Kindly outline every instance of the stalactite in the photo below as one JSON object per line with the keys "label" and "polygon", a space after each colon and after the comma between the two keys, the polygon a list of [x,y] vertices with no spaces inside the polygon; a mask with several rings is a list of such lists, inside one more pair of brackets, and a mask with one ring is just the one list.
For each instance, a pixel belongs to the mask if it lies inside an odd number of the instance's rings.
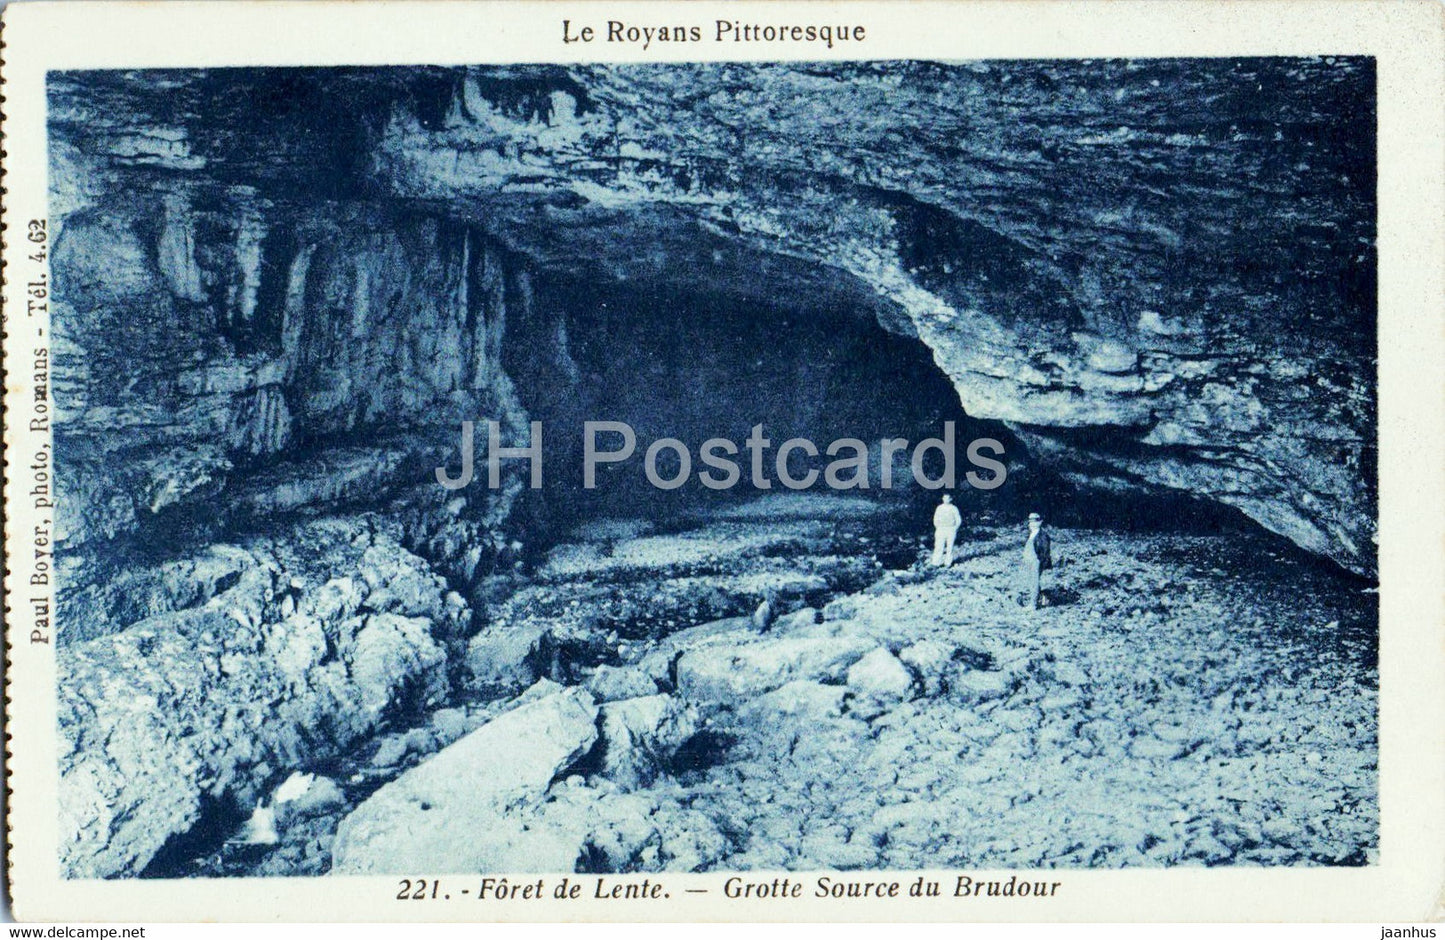
{"label": "stalactite", "polygon": [[573,358],[569,346],[569,336],[565,311],[558,309],[555,316],[553,340],[555,345],[557,361],[563,373],[570,382],[575,383],[581,381],[581,374],[579,366]]}
{"label": "stalactite", "polygon": [[371,297],[370,271],[363,258],[354,267],[350,303],[350,326],[349,335],[352,340],[365,341],[370,333]]}
{"label": "stalactite", "polygon": [[235,248],[236,280],[233,285],[230,323],[234,329],[244,329],[252,323],[256,315],[258,294],[261,283],[262,245],[268,228],[255,206],[247,206],[239,216]]}
{"label": "stalactite", "polygon": [[294,379],[298,368],[305,357],[304,342],[306,327],[305,299],[307,280],[316,246],[312,244],[301,249],[291,263],[289,270],[283,311],[282,334],[282,354],[285,360],[285,380],[288,384]]}
{"label": "stalactite", "polygon": [[485,388],[499,371],[500,357],[494,349],[493,330],[501,331],[505,324],[505,310],[507,294],[501,259],[495,249],[483,246],[478,266],[480,282],[478,287],[479,313],[474,324],[471,338],[472,352],[471,386],[475,389]]}
{"label": "stalactite", "polygon": [[476,351],[474,338],[476,321],[480,315],[473,305],[471,286],[472,254],[472,230],[468,228],[462,232],[459,268],[457,274],[453,305],[455,313],[453,320],[458,333],[457,340],[458,353],[455,358],[449,387],[467,386],[474,387],[477,370]]}
{"label": "stalactite", "polygon": [[500,362],[502,355],[504,338],[507,331],[507,319],[512,316],[524,324],[529,324],[532,319],[534,294],[530,274],[524,269],[517,269],[515,274],[509,303],[499,308],[498,315],[488,327],[487,336],[487,354],[489,359]]}
{"label": "stalactite", "polygon": [[157,264],[171,291],[176,297],[196,303],[204,302],[206,298],[202,277],[195,255],[195,242],[194,221],[189,201],[183,194],[169,193],[164,198],[165,219],[157,247]]}

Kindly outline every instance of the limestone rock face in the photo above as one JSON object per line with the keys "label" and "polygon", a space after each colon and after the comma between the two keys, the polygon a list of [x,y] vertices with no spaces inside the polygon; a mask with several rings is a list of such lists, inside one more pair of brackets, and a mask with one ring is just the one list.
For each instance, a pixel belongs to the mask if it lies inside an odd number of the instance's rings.
{"label": "limestone rock face", "polygon": [[[462,611],[446,603],[444,582],[386,534],[371,529],[364,520],[336,520],[304,526],[280,540],[257,540],[227,550],[239,573],[230,587],[199,605],[148,617],[119,632],[72,644],[59,661],[61,864],[72,878],[139,873],[166,844],[201,821],[206,807],[223,801],[252,806],[301,759],[325,760],[376,729],[393,709],[438,703],[448,691],[444,644],[462,625]],[[379,582],[371,588],[350,577],[363,560]],[[306,555],[297,555],[294,544],[309,546]]]}
{"label": "limestone rock face", "polygon": [[[1331,59],[1194,68],[1188,63],[1057,63],[1044,69],[982,62],[957,70],[923,62],[823,66],[602,66],[557,73],[518,108],[511,76],[480,70],[455,73],[445,120],[398,120],[379,143],[375,177],[402,195],[485,199],[523,184],[546,193],[548,224],[578,228],[572,239],[529,239],[531,206],[496,221],[539,258],[557,258],[578,237],[598,271],[646,278],[648,265],[712,277],[721,251],[758,270],[738,289],[867,297],[882,320],[927,342],[970,415],[1005,420],[1034,448],[1083,478],[1204,494],[1358,573],[1373,572],[1375,531],[1373,153],[1367,135],[1353,132],[1373,108],[1368,61]],[[656,251],[628,260],[600,244],[633,245],[640,229]],[[1251,103],[1264,90],[1283,96],[1265,121]],[[778,256],[810,259],[817,267],[784,270]],[[693,232],[691,250],[659,230]],[[709,263],[669,265],[689,252]],[[1263,204],[1289,206],[1289,212],[1260,212]]]}
{"label": "limestone rock face", "polygon": [[547,839],[527,837],[515,811],[539,803],[553,778],[584,754],[597,739],[597,708],[584,690],[571,689],[546,695],[497,717],[379,790],[341,822],[333,847],[333,871],[340,874],[375,874],[417,871],[442,872],[573,870],[578,846],[554,858]]}
{"label": "limestone rock face", "polygon": [[504,486],[447,492],[432,477],[436,466],[455,466],[460,421],[497,420],[510,440],[526,433],[525,415],[501,362],[502,324],[530,301],[525,271],[466,225],[396,213],[376,204],[295,203],[272,191],[234,184],[206,173],[143,185],[94,152],[80,155],[60,186],[83,180],[89,188],[60,219],[52,268],[62,286],[54,323],[56,449],[66,470],[59,488],[57,536],[63,547],[60,607],[63,643],[116,629],[131,619],[106,615],[117,581],[154,579],[154,564],[131,565],[135,543],[194,548],[236,532],[264,529],[275,514],[316,514],[385,505],[412,520],[404,539],[464,584],[490,568],[498,551],[498,530],[521,483],[509,465]]}

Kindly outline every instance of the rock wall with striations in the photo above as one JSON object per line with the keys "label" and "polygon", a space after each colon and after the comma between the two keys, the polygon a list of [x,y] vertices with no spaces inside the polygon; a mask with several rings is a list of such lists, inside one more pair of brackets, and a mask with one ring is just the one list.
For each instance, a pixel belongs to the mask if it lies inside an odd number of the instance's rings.
{"label": "rock wall with striations", "polygon": [[[1374,66],[1361,59],[1037,63],[634,66],[121,74],[57,81],[57,215],[115,284],[87,306],[125,319],[105,343],[132,370],[137,350],[171,361],[198,353],[173,332],[173,308],[213,345],[231,343],[222,368],[204,352],[180,388],[131,387],[152,404],[162,391],[184,404],[229,394],[227,406],[195,419],[247,453],[350,428],[387,408],[393,419],[472,387],[495,331],[427,364],[429,341],[479,327],[464,311],[489,289],[455,273],[485,253],[467,232],[528,261],[530,268],[633,285],[726,294],[785,312],[852,304],[926,343],[971,416],[1004,420],[1062,471],[1097,485],[1187,490],[1238,508],[1272,530],[1363,575],[1375,570]],[[118,219],[109,193],[142,182],[155,195]],[[287,195],[309,194],[302,224],[286,219]],[[132,300],[163,286],[162,307]],[[85,349],[85,367],[105,370],[105,358]],[[359,344],[359,361],[335,353]]]}
{"label": "rock wall with striations", "polygon": [[[273,179],[228,168],[225,155],[201,155],[175,117],[112,102],[100,92],[119,79],[105,72],[96,85],[74,90],[61,79],[53,96],[52,189],[55,293],[54,360],[61,558],[63,643],[104,634],[135,618],[135,583],[168,557],[230,533],[266,529],[275,518],[399,504],[411,513],[407,543],[464,583],[485,568],[494,529],[506,516],[520,483],[511,479],[499,492],[473,487],[451,499],[432,480],[432,469],[453,454],[459,421],[496,418],[507,436],[525,439],[527,415],[501,362],[505,335],[526,326],[531,294],[527,273],[511,256],[468,225],[385,200],[318,197],[297,179]],[[237,128],[232,143],[246,152],[269,150],[270,141]],[[311,164],[294,153],[297,172]]]}
{"label": "rock wall with striations", "polygon": [[331,758],[409,712],[444,700],[474,620],[468,590],[488,574],[508,538],[501,532],[523,482],[510,472],[501,490],[442,491],[432,470],[453,458],[458,422],[491,418],[525,440],[528,418],[500,361],[508,332],[528,329],[530,278],[517,259],[465,223],[297,176],[335,168],[292,152],[271,176],[235,165],[251,154],[274,154],[271,133],[228,124],[227,147],[199,145],[186,125],[216,103],[188,99],[183,82],[92,72],[52,80],[53,380],[58,509],[62,865],[76,878],[138,874],[178,840],[246,812],[295,766]]}

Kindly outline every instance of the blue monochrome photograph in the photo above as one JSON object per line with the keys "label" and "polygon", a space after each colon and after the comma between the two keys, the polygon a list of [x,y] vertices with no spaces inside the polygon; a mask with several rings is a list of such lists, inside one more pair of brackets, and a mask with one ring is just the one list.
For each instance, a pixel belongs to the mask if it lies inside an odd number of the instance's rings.
{"label": "blue monochrome photograph", "polygon": [[34,505],[53,510],[60,873],[69,880],[552,873],[737,873],[728,890],[767,893],[774,877],[877,871],[1020,872],[1012,890],[1044,894],[1065,870],[1379,865],[1376,70],[1369,56],[69,70],[45,76],[52,334],[36,366],[50,381],[53,469]]}

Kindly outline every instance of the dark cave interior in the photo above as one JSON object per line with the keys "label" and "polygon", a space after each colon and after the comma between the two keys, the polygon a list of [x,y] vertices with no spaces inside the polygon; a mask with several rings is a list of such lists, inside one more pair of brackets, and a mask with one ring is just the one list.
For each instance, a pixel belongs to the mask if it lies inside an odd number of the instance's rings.
{"label": "dark cave interior", "polygon": [[[969,518],[982,514],[1006,523],[1038,510],[1062,525],[1118,530],[1216,533],[1257,526],[1234,509],[1180,492],[1070,482],[1035,457],[1005,423],[967,416],[950,381],[920,339],[883,328],[872,311],[852,309],[844,303],[811,310],[781,292],[771,310],[741,292],[694,290],[690,284],[595,279],[545,271],[537,276],[531,323],[508,323],[524,340],[505,346],[507,369],[531,418],[543,422],[543,490],[518,505],[518,529],[543,546],[588,517],[635,516],[665,526],[765,492],[787,492],[773,466],[778,447],[789,438],[806,438],[823,451],[836,439],[855,438],[867,443],[866,486],[839,492],[895,501],[902,527],[925,521],[942,493],[949,491]],[[588,421],[622,422],[636,431],[634,452],[615,463],[596,461],[595,489],[584,487],[584,425]],[[924,439],[945,437],[945,422],[954,423],[955,487],[935,489],[916,485],[908,462],[915,446]],[[675,490],[649,484],[643,462],[649,443],[671,437],[685,444],[691,467]],[[738,483],[722,490],[702,485],[700,474],[725,475],[700,463],[701,444],[714,437],[737,444]],[[968,485],[968,471],[990,483],[993,471],[969,463],[968,443],[982,437],[999,442],[1007,472],[1004,484],[989,490]],[[787,461],[792,479],[819,471],[810,492],[833,493],[822,474],[832,458],[823,453],[813,459],[795,448]],[[758,424],[768,442],[760,461],[765,488],[755,485],[746,440]],[[882,487],[880,440],[902,438],[909,446],[892,454],[891,487]],[[656,475],[670,482],[683,470],[674,449],[658,452]],[[935,482],[944,472],[941,449],[927,451],[922,473]],[[603,431],[594,437],[598,453],[623,448],[622,436]],[[1100,428],[1090,434],[1129,440],[1126,429]],[[503,446],[524,446],[521,437]]]}
{"label": "dark cave interior", "polygon": [[[982,435],[1017,444],[1000,424],[970,420],[922,342],[886,331],[869,315],[848,310],[808,313],[761,309],[724,292],[702,294],[652,284],[596,284],[559,278],[540,287],[536,306],[547,311],[552,342],[518,345],[508,366],[530,415],[558,433],[545,439],[548,505],[574,504],[578,513],[634,513],[655,518],[710,499],[730,500],[785,488],[774,467],[778,447],[791,438],[804,438],[824,452],[834,440],[852,438],[867,442],[866,491],[882,491],[879,443],[884,437],[907,439],[910,449],[894,456],[891,490],[914,490],[906,459],[917,441],[944,435],[945,422],[954,422],[960,461],[967,441]],[[585,421],[621,421],[637,433],[633,457],[611,464],[599,463],[595,491],[583,488]],[[665,437],[683,442],[694,465],[679,488],[665,491],[647,483],[642,464],[649,444]],[[725,489],[711,489],[701,483],[700,447],[715,437],[738,445],[739,482]],[[831,461],[825,452],[814,458],[795,448],[788,459],[791,479],[801,481]],[[745,442],[756,425],[771,445],[762,450],[762,474],[754,479]],[[675,448],[658,450],[657,477],[674,481],[683,470]],[[924,470],[935,479],[942,469],[938,451],[930,451]],[[622,439],[597,435],[598,451],[620,449]],[[819,477],[810,489],[827,491],[827,482]],[[551,350],[550,358],[532,355],[536,348]]]}

